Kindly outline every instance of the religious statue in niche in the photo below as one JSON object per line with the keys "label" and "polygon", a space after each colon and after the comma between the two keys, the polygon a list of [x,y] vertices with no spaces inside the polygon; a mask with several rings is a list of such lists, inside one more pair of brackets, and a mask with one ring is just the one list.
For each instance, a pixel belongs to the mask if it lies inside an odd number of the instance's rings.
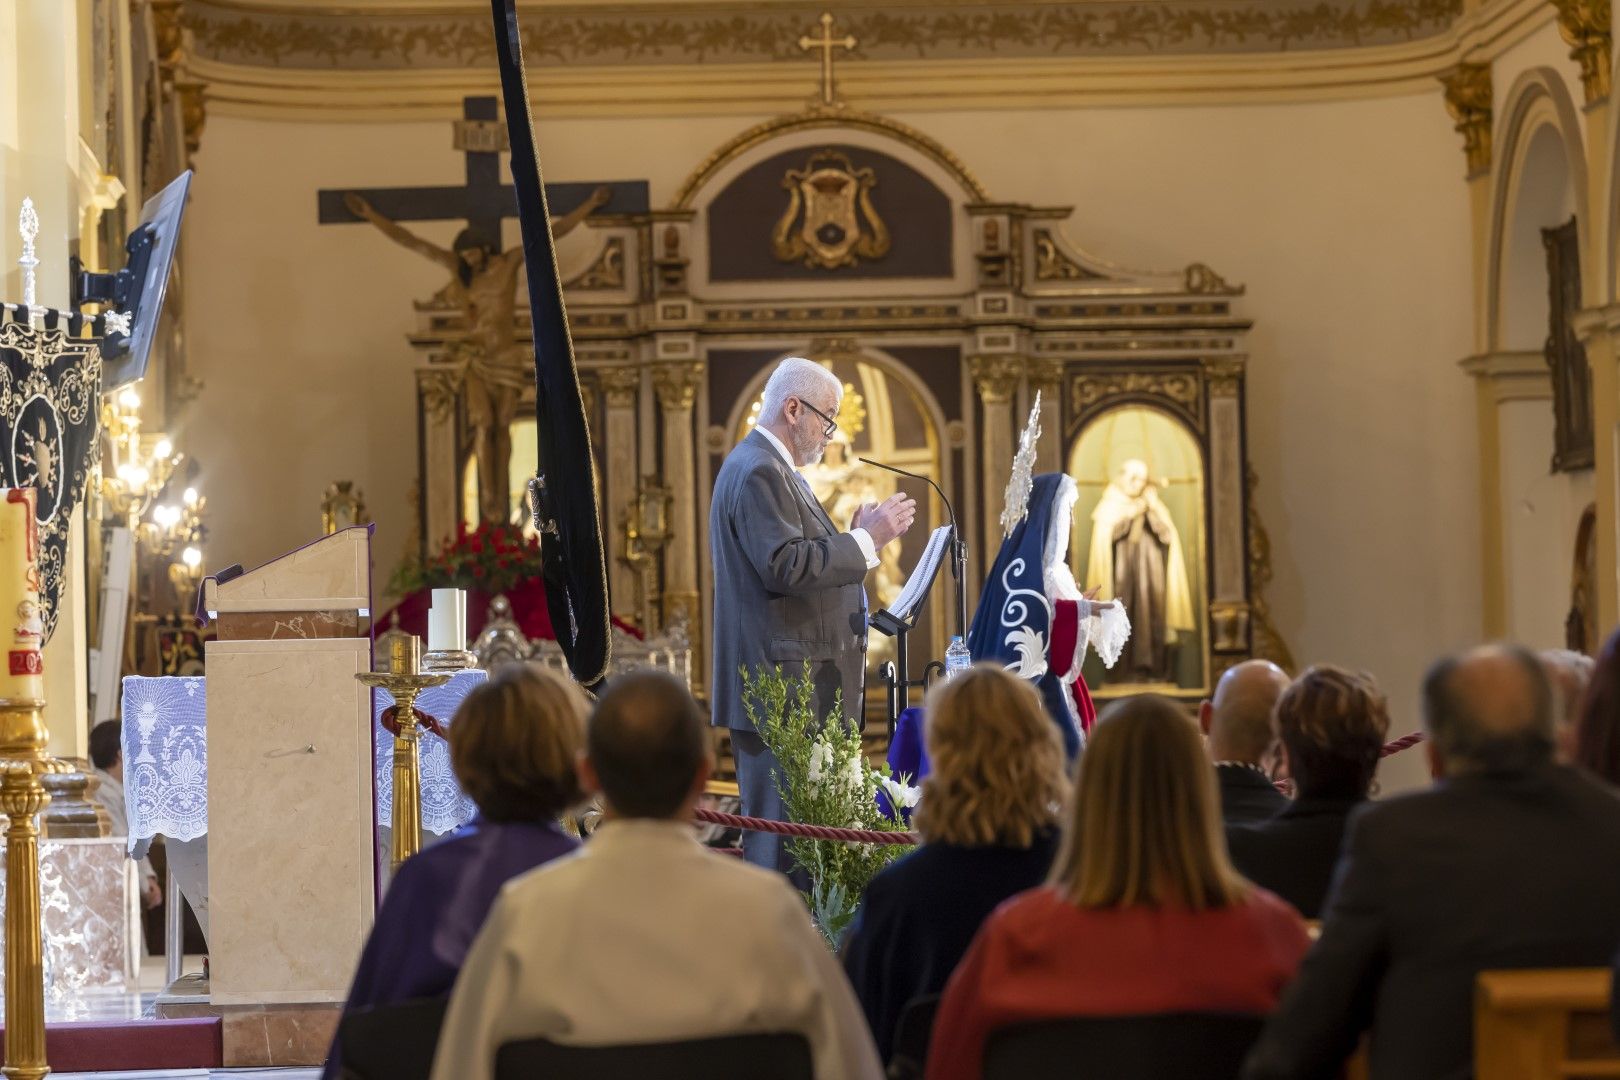
{"label": "religious statue in niche", "polygon": [[[515,291],[524,260],[521,246],[501,252],[497,238],[471,227],[461,230],[448,250],[427,241],[376,211],[364,197],[352,192],[344,197],[345,206],[402,246],[447,268],[454,277],[437,298],[462,308],[468,335],[459,350],[457,375],[465,400],[478,481],[480,519],[487,522],[509,523],[520,509],[511,505],[508,473],[511,456],[511,427],[525,389],[534,382],[533,352],[515,342]],[[551,221],[553,236],[561,239],[612,197],[612,189],[605,185],[596,189],[578,208]]]}
{"label": "religious statue in niche", "polygon": [[803,170],[788,170],[781,183],[788,194],[788,205],[772,233],[772,253],[783,262],[803,261],[806,266],[828,269],[857,265],[859,258],[876,259],[888,253],[891,241],[888,229],[872,205],[871,192],[877,181],[872,167],[855,168],[848,156],[831,148],[813,152]]}
{"label": "religious statue in niche", "polygon": [[1130,458],[1109,483],[1092,514],[1092,531],[1086,580],[1101,586],[1102,598],[1123,600],[1134,630],[1119,661],[1123,675],[1144,682],[1169,681],[1172,663],[1171,644],[1178,636],[1195,631],[1191,593],[1180,535],[1145,462]]}

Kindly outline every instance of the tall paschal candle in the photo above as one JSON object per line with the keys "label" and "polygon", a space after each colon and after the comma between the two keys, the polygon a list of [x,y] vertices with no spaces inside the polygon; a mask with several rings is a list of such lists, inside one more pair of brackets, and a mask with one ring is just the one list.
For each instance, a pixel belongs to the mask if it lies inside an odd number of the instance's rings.
{"label": "tall paschal candle", "polygon": [[0,698],[15,700],[43,700],[43,668],[41,656],[44,626],[39,590],[38,537],[36,522],[36,492],[31,488],[7,488],[0,506],[0,631],[7,627],[7,665],[0,672]]}

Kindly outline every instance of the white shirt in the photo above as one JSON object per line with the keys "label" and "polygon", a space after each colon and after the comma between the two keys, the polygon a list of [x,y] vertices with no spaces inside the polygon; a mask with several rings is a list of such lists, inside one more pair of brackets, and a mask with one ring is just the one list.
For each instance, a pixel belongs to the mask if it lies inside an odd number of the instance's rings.
{"label": "white shirt", "polygon": [[784,877],[701,847],[689,825],[670,820],[609,820],[577,852],[516,878],[504,887],[465,961],[451,998],[433,1066],[432,1080],[490,1080],[496,1054],[503,1043],[536,1037],[578,1046],[671,1041],[745,1033],[798,1032],[809,1040],[816,1080],[881,1080],[883,1071],[865,1021],[842,969],[813,925],[802,901]]}
{"label": "white shirt", "polygon": [[[853,528],[847,533],[855,539],[865,559],[868,570],[880,565],[875,546],[868,532],[863,528]],[[798,470],[793,456],[778,437],[761,425],[756,425],[755,429],[766,438],[791,469]]]}

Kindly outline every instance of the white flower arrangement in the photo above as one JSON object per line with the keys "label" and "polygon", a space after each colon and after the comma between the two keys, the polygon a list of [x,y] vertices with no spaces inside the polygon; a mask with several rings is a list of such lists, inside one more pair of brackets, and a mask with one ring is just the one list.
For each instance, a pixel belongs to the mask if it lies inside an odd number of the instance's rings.
{"label": "white flower arrangement", "polygon": [[[885,777],[866,762],[859,731],[844,727],[840,701],[825,719],[816,715],[813,686],[807,674],[787,677],[779,666],[773,670],[742,671],[744,711],[779,763],[778,784],[788,819],[799,823],[892,832],[905,830],[898,809],[915,807],[921,790]],[[806,898],[816,922],[831,946],[836,944],[855,915],[866,884],[883,867],[909,849],[904,845],[859,844],[791,837],[785,842],[789,854],[810,878],[811,888]],[[881,813],[876,795],[881,788],[888,794],[894,816]]]}

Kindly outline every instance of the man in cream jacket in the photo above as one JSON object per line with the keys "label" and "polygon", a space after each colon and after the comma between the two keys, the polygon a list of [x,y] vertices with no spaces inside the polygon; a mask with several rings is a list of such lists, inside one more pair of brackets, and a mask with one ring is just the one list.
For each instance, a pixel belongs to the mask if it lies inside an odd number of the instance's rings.
{"label": "man in cream jacket", "polygon": [[581,773],[587,789],[601,791],[606,820],[580,851],[514,880],[503,889],[466,961],[453,993],[433,1068],[433,1080],[490,1080],[500,1045],[536,1036],[575,1045],[663,1042],[744,1033],[799,1032],[810,1043],[816,1080],[880,1080],[883,1071],[861,1012],[845,977],[786,878],[700,846],[690,822],[711,767],[705,719],[683,684],[667,674],[644,670],[613,679],[592,715]]}

